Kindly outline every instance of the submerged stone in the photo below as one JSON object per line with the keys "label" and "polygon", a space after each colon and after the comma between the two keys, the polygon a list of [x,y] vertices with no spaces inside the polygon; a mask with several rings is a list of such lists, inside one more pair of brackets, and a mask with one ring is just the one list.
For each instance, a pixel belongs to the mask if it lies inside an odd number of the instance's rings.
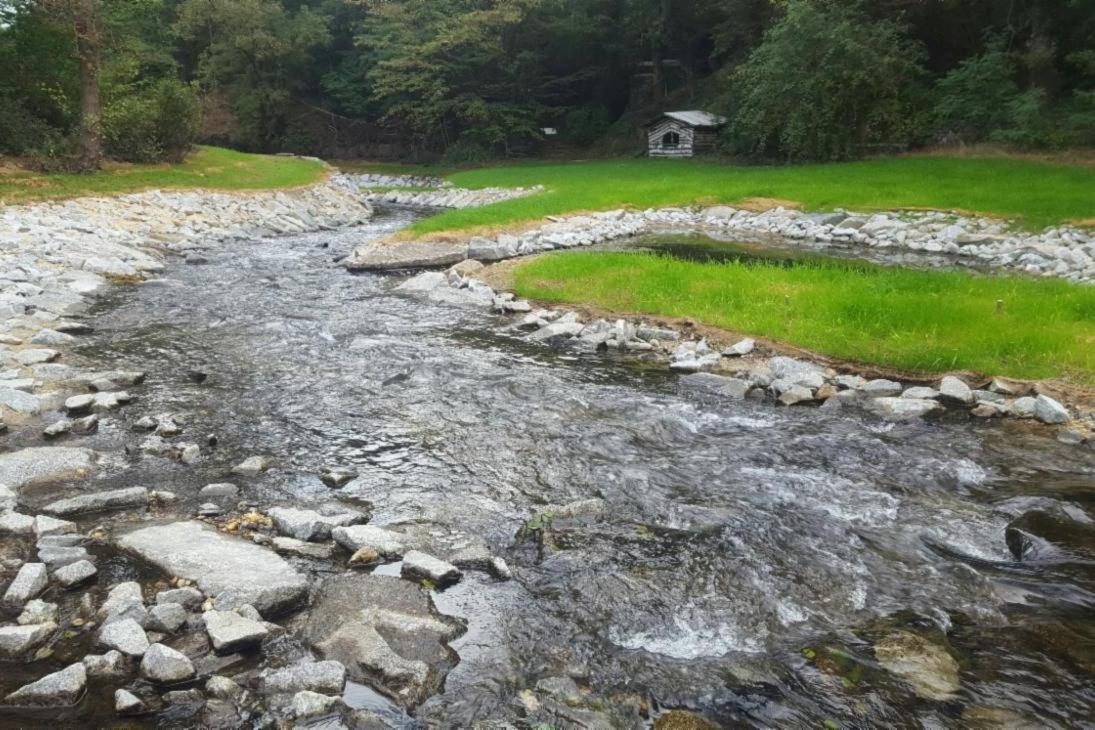
{"label": "submerged stone", "polygon": [[83,663],[75,663],[61,671],[50,674],[35,682],[24,686],[5,697],[5,704],[25,706],[52,706],[59,705],[68,706],[73,705],[82,697],[87,685],[87,674]]}
{"label": "submerged stone", "polygon": [[90,474],[95,462],[96,456],[93,451],[81,448],[59,447],[32,447],[0,455],[0,482],[16,490],[20,490],[30,486],[54,482],[66,479],[85,478]]}
{"label": "submerged stone", "polygon": [[874,651],[879,663],[887,670],[908,682],[919,696],[930,700],[943,701],[951,699],[961,689],[958,664],[944,648],[916,634],[905,631],[897,631],[887,636],[875,644]]}

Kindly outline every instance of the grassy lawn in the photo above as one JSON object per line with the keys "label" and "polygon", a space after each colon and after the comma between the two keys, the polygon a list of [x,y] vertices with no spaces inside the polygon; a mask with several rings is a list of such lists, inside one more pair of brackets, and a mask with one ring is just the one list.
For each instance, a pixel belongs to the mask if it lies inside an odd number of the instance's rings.
{"label": "grassy lawn", "polygon": [[[693,318],[704,323],[742,333],[773,338],[835,357],[918,371],[971,370],[985,374],[1037,379],[1056,378],[1084,385],[1095,385],[1095,288],[1053,280],[983,277],[958,272],[908,270],[826,258],[807,259],[790,266],[767,262],[699,263],[651,253],[568,252],[536,258],[514,272],[519,295],[540,300],[590,305],[614,311]],[[997,299],[1004,302],[1003,311],[997,312]]]}
{"label": "grassy lawn", "polygon": [[214,147],[200,147],[181,164],[133,165],[112,163],[100,172],[88,175],[64,174],[41,174],[19,171],[0,171],[0,202],[9,204],[75,196],[126,193],[152,188],[202,188],[232,190],[251,190],[296,187],[321,181],[327,169],[318,162],[288,157],[248,154]]}
{"label": "grassy lawn", "polygon": [[629,206],[639,208],[697,203],[730,203],[756,198],[793,201],[811,210],[828,210],[838,207],[868,210],[907,208],[956,209],[1012,218],[1033,229],[1067,221],[1095,221],[1095,165],[1071,165],[1025,159],[925,156],[891,158],[849,163],[778,167],[741,167],[702,161],[642,159],[551,164],[537,163],[510,165],[455,173],[448,178],[457,186],[473,187],[545,185],[549,190],[543,194],[478,209],[448,212],[417,223],[412,230],[417,234],[517,223],[555,214]]}
{"label": "grassy lawn", "polygon": [[455,168],[432,165],[420,165],[386,162],[354,161],[330,160],[331,164],[340,170],[350,173],[367,173],[389,175],[408,175],[430,177],[445,177],[455,172]]}

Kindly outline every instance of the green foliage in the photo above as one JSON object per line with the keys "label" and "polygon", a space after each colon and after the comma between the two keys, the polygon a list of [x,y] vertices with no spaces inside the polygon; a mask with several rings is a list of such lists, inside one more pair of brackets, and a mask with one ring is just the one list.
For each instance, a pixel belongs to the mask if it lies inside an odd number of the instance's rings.
{"label": "green foliage", "polygon": [[[1089,346],[1095,308],[1095,288],[1061,281],[979,276],[953,271],[925,271],[877,266],[821,257],[788,268],[781,262],[696,263],[652,254],[567,252],[537,258],[516,270],[516,289],[521,296],[533,299],[591,305],[600,309],[693,319],[738,333],[770,337],[835,357],[876,363],[897,368],[939,372],[959,369],[1024,378],[1060,378],[1087,385],[1095,383],[1095,348]],[[997,311],[996,301],[1006,301],[1005,311]]]}
{"label": "green foliage", "polygon": [[195,88],[173,79],[165,79],[137,93],[129,93],[110,99],[104,108],[103,121],[104,140],[107,153],[117,159],[132,162],[181,162],[195,141],[200,126],[200,109]]}
{"label": "green foliage", "polygon": [[1029,113],[1030,99],[1025,99],[1016,81],[1018,61],[997,43],[985,53],[965,60],[936,83],[934,111],[935,122],[941,137],[953,137],[966,143],[987,141],[994,132],[1013,128],[1016,115],[1023,116]]}
{"label": "green foliage", "polygon": [[855,6],[831,2],[789,1],[786,14],[770,31],[746,63],[732,74],[729,109],[732,120],[728,146],[737,153],[797,160],[837,160],[863,155],[874,144],[903,145],[913,139],[918,126],[917,103],[921,89],[923,49],[906,37],[898,26],[888,21],[874,21]]}
{"label": "green foliage", "polygon": [[593,144],[604,136],[611,125],[612,121],[606,108],[601,105],[594,104],[569,110],[564,117],[562,132],[567,139],[581,145],[588,146]]}

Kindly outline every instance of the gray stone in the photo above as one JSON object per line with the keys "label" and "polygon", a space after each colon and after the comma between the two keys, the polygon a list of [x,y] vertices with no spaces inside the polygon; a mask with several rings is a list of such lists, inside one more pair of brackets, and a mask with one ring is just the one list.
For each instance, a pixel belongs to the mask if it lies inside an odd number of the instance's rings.
{"label": "gray stone", "polygon": [[399,285],[394,289],[397,291],[417,293],[420,292],[429,292],[434,290],[441,286],[447,286],[447,279],[446,275],[440,272],[432,271],[421,273]]}
{"label": "gray stone", "polygon": [[268,514],[277,530],[284,535],[303,541],[321,541],[329,538],[332,529],[362,523],[368,518],[359,512],[344,509],[336,510],[327,510],[328,514],[312,510],[277,507],[268,510]]}
{"label": "gray stone", "polygon": [[28,602],[17,619],[17,624],[22,625],[31,625],[49,623],[57,623],[58,617],[58,605],[37,599]]}
{"label": "gray stone", "polygon": [[754,351],[756,344],[754,339],[749,338],[740,341],[726,349],[721,354],[726,357],[742,357],[748,355]]}
{"label": "gray stone", "polygon": [[353,526],[335,528],[331,533],[337,543],[353,553],[365,548],[375,551],[379,556],[396,559],[401,558],[407,549],[408,537],[399,533],[370,525],[357,525]]}
{"label": "gray stone", "polygon": [[192,587],[184,587],[180,588],[167,590],[157,593],[155,599],[157,605],[162,605],[177,604],[182,606],[187,609],[194,610],[201,606],[205,599],[204,593]]}
{"label": "gray stone", "polygon": [[335,707],[341,703],[341,698],[321,694],[305,690],[294,695],[291,705],[294,716],[298,718],[304,718],[327,714]]}
{"label": "gray stone", "polygon": [[946,410],[939,402],[933,400],[884,397],[867,400],[867,407],[888,420],[897,421],[909,421],[925,417]]}
{"label": "gray stone", "polygon": [[229,483],[216,483],[207,485],[200,490],[199,495],[200,499],[234,499],[238,497],[239,493],[239,489],[235,484]]}
{"label": "gray stone", "polygon": [[66,399],[64,406],[65,410],[70,414],[82,413],[87,411],[95,404],[96,396],[93,394],[81,394]]}
{"label": "gray stone", "polygon": [[902,393],[904,387],[899,383],[894,381],[883,379],[876,379],[865,383],[859,388],[867,397],[885,397],[896,396]]}
{"label": "gray stone", "polygon": [[413,549],[404,555],[401,571],[401,576],[414,580],[428,580],[437,587],[443,587],[458,582],[462,576],[462,572],[453,565],[425,553]]}
{"label": "gray stone", "polygon": [[149,609],[146,627],[149,630],[167,634],[173,634],[186,623],[188,616],[186,609],[180,603],[167,603],[156,605]]}
{"label": "gray stone", "polygon": [[1034,418],[1037,402],[1035,397],[1025,396],[1017,399],[1010,404],[1010,409],[1011,413],[1020,418]]}
{"label": "gray stone", "polygon": [[787,378],[796,378],[799,376],[812,373],[817,374],[824,374],[824,368],[816,364],[807,362],[784,356],[779,356],[769,359],[768,365],[774,377],[778,379]]}
{"label": "gray stone", "polygon": [[83,658],[83,663],[89,677],[94,678],[112,677],[128,673],[128,664],[124,655],[116,650],[112,650],[101,655],[88,655]]}
{"label": "gray stone", "polygon": [[264,456],[252,456],[232,468],[232,473],[244,476],[256,476],[268,470],[271,465],[269,458]]}
{"label": "gray stone", "polygon": [[974,403],[974,397],[971,389],[964,381],[952,376],[946,376],[940,382],[938,390],[942,399],[956,403],[968,405]]}
{"label": "gray stone", "polygon": [[72,534],[77,531],[77,525],[73,522],[44,515],[36,515],[34,525],[34,531],[40,542],[42,537]]}
{"label": "gray stone", "polygon": [[0,484],[0,512],[11,510],[16,506],[17,500],[17,495],[11,488],[3,484]]}
{"label": "gray stone", "polygon": [[41,412],[41,403],[38,397],[24,391],[6,387],[0,387],[0,404],[16,413],[24,415],[35,415]]}
{"label": "gray stone", "polygon": [[87,560],[81,560],[57,569],[53,574],[53,579],[60,585],[65,588],[72,588],[92,579],[98,572],[94,564]]}
{"label": "gray stone", "polygon": [[308,691],[327,693],[341,693],[345,686],[347,670],[341,662],[331,660],[315,662],[305,662],[281,669],[265,671],[262,676],[263,691],[268,694],[284,694]]}
{"label": "gray stone", "polygon": [[12,660],[20,658],[46,641],[58,626],[50,621],[45,623],[0,627],[0,659]]}
{"label": "gray stone", "polygon": [[78,496],[53,502],[44,507],[43,511],[54,515],[63,517],[85,513],[148,506],[149,491],[143,487],[132,487]]}
{"label": "gray stone", "polygon": [[144,654],[140,664],[140,675],[149,681],[161,684],[170,684],[187,680],[193,678],[196,673],[192,662],[184,654],[164,645],[158,643],[150,646]]}
{"label": "gray stone", "polygon": [[140,714],[145,711],[145,706],[143,701],[135,695],[127,690],[123,689],[117,689],[114,694],[115,708],[116,713],[121,716]]}
{"label": "gray stone", "polygon": [[84,694],[87,684],[87,674],[83,663],[76,663],[63,670],[50,674],[35,682],[24,686],[7,696],[4,700],[5,704],[21,706],[70,706],[76,704]]}
{"label": "gray stone", "polygon": [[385,270],[400,269],[441,268],[455,264],[467,258],[467,244],[427,242],[408,242],[396,244],[374,244],[360,247],[353,252],[352,256],[342,263],[349,270]]}
{"label": "gray stone", "polygon": [[118,541],[120,546],[137,554],[170,575],[192,580],[205,594],[216,596],[217,607],[226,609],[248,604],[253,605],[265,616],[294,607],[307,595],[307,580],[278,555],[253,543],[227,536],[199,522],[190,521],[144,528],[122,536]]}
{"label": "gray stone", "polygon": [[1034,409],[1034,417],[1044,423],[1054,425],[1064,424],[1072,419],[1067,409],[1057,401],[1045,395],[1038,395],[1035,400]]}
{"label": "gray stone", "polygon": [[63,447],[32,447],[0,455],[0,482],[15,490],[21,490],[29,486],[86,477],[90,474],[95,462],[95,453],[87,449]]}
{"label": "gray stone", "polygon": [[309,558],[327,560],[333,557],[335,547],[332,545],[307,542],[288,537],[279,536],[272,539],[273,548],[279,552]]}
{"label": "gray stone", "polygon": [[60,353],[55,350],[49,349],[28,349],[15,353],[14,357],[16,361],[23,366],[27,366],[51,362],[60,357]]}
{"label": "gray stone", "polygon": [[234,681],[229,678],[221,676],[213,676],[206,682],[205,689],[208,695],[215,698],[225,700],[233,700],[239,697],[243,693],[243,689]]}
{"label": "gray stone", "polygon": [[97,613],[98,620],[105,622],[124,613],[133,607],[144,607],[143,593],[140,584],[136,582],[125,582],[115,586],[109,591],[107,596]]}
{"label": "gray stone", "polygon": [[137,621],[131,618],[126,618],[109,623],[102,627],[99,633],[98,641],[101,646],[119,651],[128,656],[139,657],[145,654],[149,647],[149,642],[145,631]]}
{"label": "gray stone", "polygon": [[54,570],[82,561],[91,562],[92,558],[85,548],[80,546],[43,546],[38,548],[38,559]]}
{"label": "gray stone", "polygon": [[34,527],[35,521],[33,517],[10,511],[0,512],[0,535],[8,534],[23,535],[32,535],[34,532]]}
{"label": "gray stone", "polygon": [[809,388],[799,385],[794,385],[782,391],[779,397],[779,401],[783,404],[788,406],[814,401],[814,394]]}
{"label": "gray stone", "polygon": [[743,399],[752,387],[750,382],[737,378],[733,378],[707,373],[693,373],[681,377],[681,383],[686,386],[693,387],[717,393],[721,395],[735,399]]}
{"label": "gray stone", "polygon": [[16,610],[32,599],[36,598],[48,585],[48,573],[47,566],[41,563],[27,563],[22,566],[14,579],[8,587],[0,603],[10,610]]}
{"label": "gray stone", "polygon": [[269,630],[263,623],[244,617],[233,611],[214,611],[206,611],[203,615],[207,632],[217,654],[229,654],[258,647],[269,634]]}
{"label": "gray stone", "polygon": [[901,394],[901,398],[912,399],[936,400],[939,396],[939,392],[933,388],[920,386],[910,387]]}

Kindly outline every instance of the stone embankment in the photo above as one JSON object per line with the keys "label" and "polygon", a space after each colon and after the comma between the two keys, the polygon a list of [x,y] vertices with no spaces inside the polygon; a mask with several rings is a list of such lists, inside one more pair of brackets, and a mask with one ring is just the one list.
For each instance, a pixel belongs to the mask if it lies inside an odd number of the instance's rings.
{"label": "stone embankment", "polygon": [[860,408],[890,421],[909,421],[961,410],[979,419],[1008,417],[1031,420],[1059,428],[1058,440],[1071,444],[1095,443],[1095,414],[1070,410],[1038,385],[1002,378],[991,378],[975,382],[949,375],[929,384],[867,377],[805,360],[775,354],[749,338],[718,348],[684,330],[641,321],[592,319],[584,321],[575,311],[538,309],[506,292],[498,292],[473,276],[483,267],[479,262],[466,261],[444,272],[426,271],[397,286],[397,290],[443,303],[488,308],[515,318],[506,328],[533,342],[587,352],[617,352],[661,360],[670,369],[681,374],[686,385],[737,399],[768,399],[787,406],[819,405],[822,409]]}
{"label": "stone embankment", "polygon": [[[685,208],[639,211],[618,210],[549,220],[545,225],[523,232],[492,237],[474,237],[462,245],[449,242],[435,244],[436,266],[446,266],[461,258],[483,261],[494,261],[525,255],[614,241],[633,236],[666,231],[777,238],[784,244],[807,243],[814,249],[829,246],[857,247],[892,252],[917,252],[939,255],[941,263],[1010,271],[1087,283],[1095,282],[1095,234],[1065,224],[1036,233],[1018,231],[1004,221],[933,212],[857,214],[840,211],[824,215],[779,208],[759,213],[723,206],[700,209]],[[407,268],[400,260],[400,245],[382,242],[361,247],[344,263],[348,268],[362,270]],[[424,242],[419,242],[413,259],[421,261]]]}
{"label": "stone embankment", "polygon": [[344,175],[362,193],[367,202],[383,204],[430,208],[461,209],[476,208],[516,199],[539,193],[544,190],[543,186],[508,188],[463,189],[454,187],[438,178],[425,178],[409,176]]}

